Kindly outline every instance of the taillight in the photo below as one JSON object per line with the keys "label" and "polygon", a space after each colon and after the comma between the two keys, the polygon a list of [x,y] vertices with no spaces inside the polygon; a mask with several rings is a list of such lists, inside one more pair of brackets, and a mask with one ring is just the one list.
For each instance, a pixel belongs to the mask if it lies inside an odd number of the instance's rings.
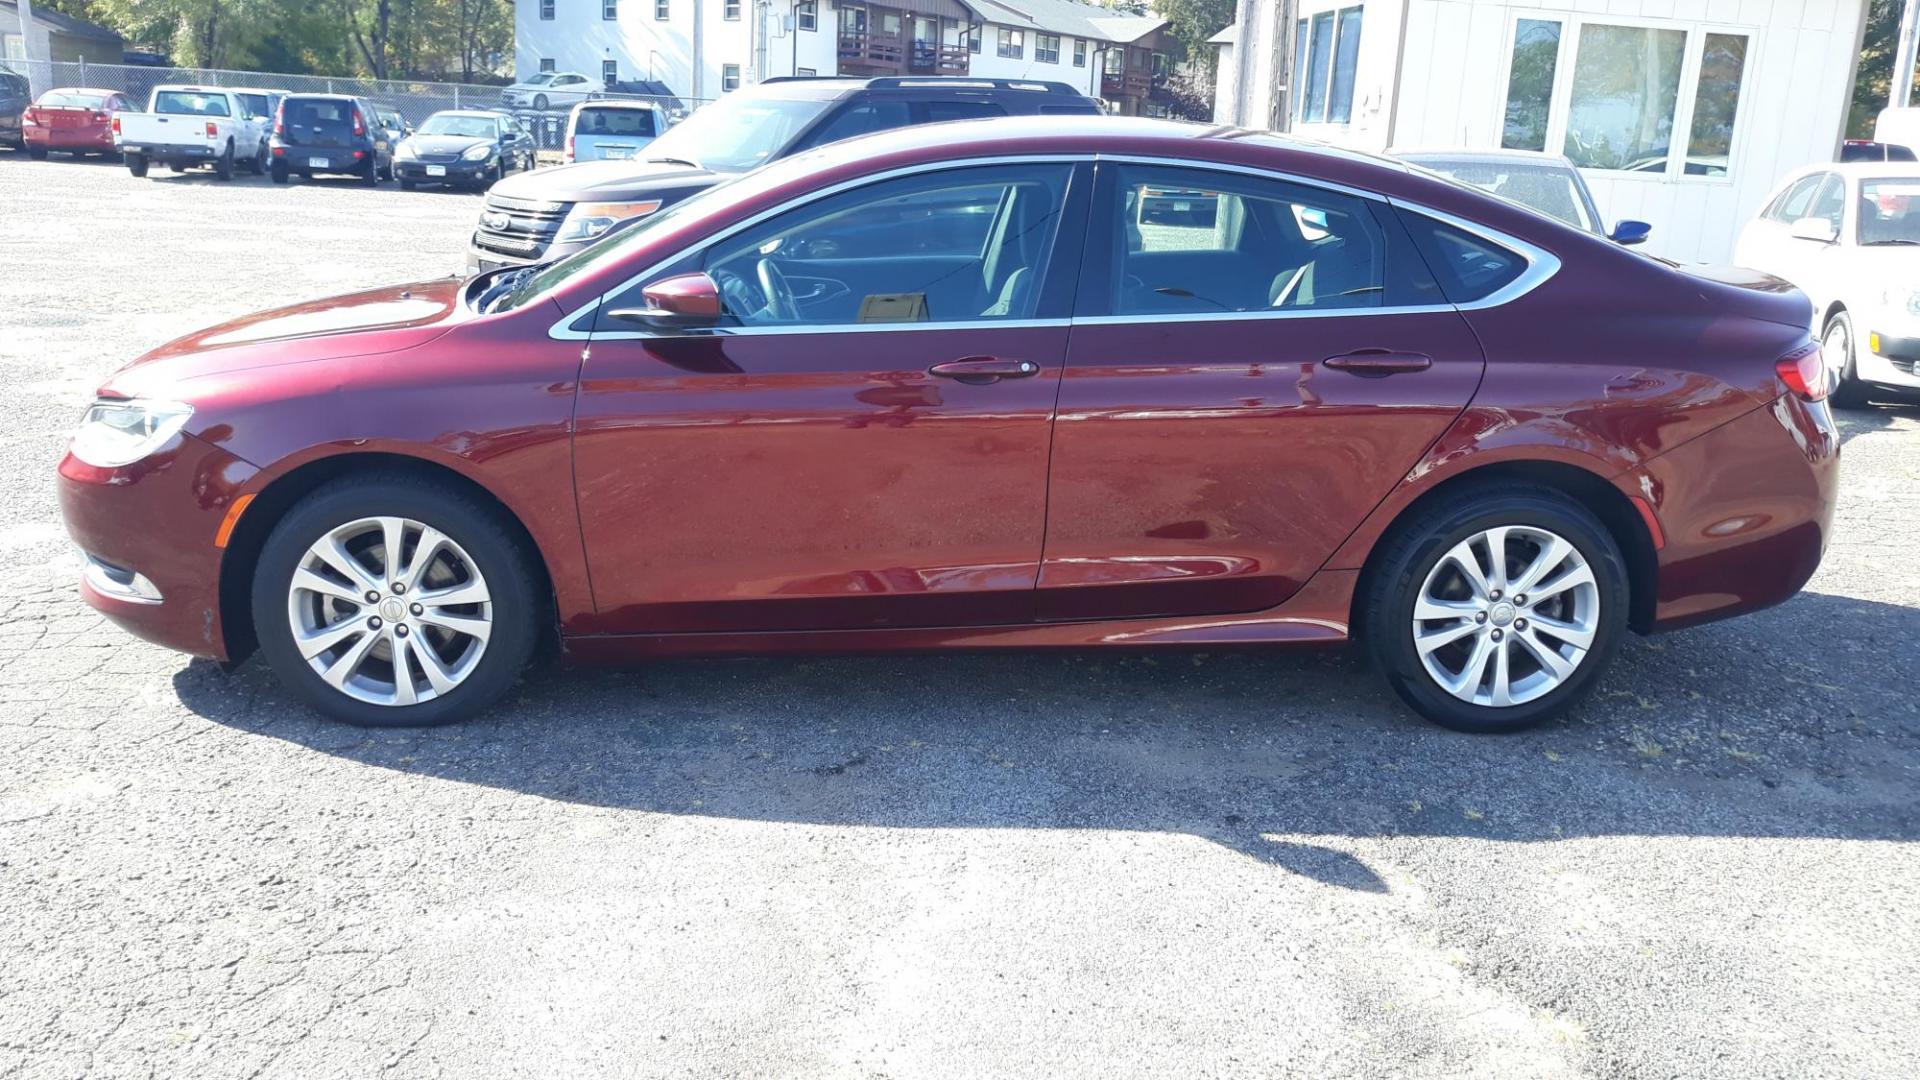
{"label": "taillight", "polygon": [[1809,402],[1821,401],[1828,396],[1829,384],[1822,353],[1818,344],[1810,343],[1782,357],[1776,363],[1776,372],[1781,381],[1797,396]]}
{"label": "taillight", "polygon": [[362,115],[358,109],[355,109],[352,114],[353,128],[353,135],[357,137],[366,135],[366,126]]}
{"label": "taillight", "polygon": [[121,120],[117,115],[112,118],[111,125],[111,129],[113,134],[117,135],[121,133]]}
{"label": "taillight", "polygon": [[217,137],[218,132],[216,123],[212,121],[207,121],[204,126],[205,135],[209,140]]}
{"label": "taillight", "polygon": [[284,101],[276,109],[274,121],[272,130],[273,134],[284,136],[285,132],[284,113]]}

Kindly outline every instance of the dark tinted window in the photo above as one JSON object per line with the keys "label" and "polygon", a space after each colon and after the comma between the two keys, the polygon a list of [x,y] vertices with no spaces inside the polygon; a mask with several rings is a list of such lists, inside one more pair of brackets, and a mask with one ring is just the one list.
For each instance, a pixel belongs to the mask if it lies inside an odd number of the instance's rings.
{"label": "dark tinted window", "polygon": [[285,119],[288,124],[304,127],[324,128],[350,124],[353,105],[347,101],[334,99],[290,98],[283,105]]}
{"label": "dark tinted window", "polygon": [[180,115],[227,116],[231,114],[228,100],[224,94],[213,94],[185,91],[163,91],[155,97],[154,112],[161,114]]}
{"label": "dark tinted window", "polygon": [[1006,115],[1006,109],[992,103],[962,100],[927,101],[924,105],[927,123],[936,122],[1002,116]]}
{"label": "dark tinted window", "polygon": [[832,116],[808,138],[808,146],[819,146],[857,136],[909,125],[912,121],[910,106],[903,100],[866,101],[852,106]]}
{"label": "dark tinted window", "polygon": [[1481,300],[1514,281],[1526,270],[1527,263],[1524,257],[1463,230],[1417,213],[1401,212],[1399,217],[1448,300],[1457,304]]}
{"label": "dark tinted window", "polygon": [[1113,314],[1172,314],[1378,307],[1386,303],[1387,236],[1364,199],[1306,186],[1242,175],[1149,166],[1121,166],[1114,204],[1109,209],[1116,262],[1112,301]]}
{"label": "dark tinted window", "polygon": [[655,134],[654,113],[650,110],[602,107],[581,109],[575,132],[588,135],[651,136]]}

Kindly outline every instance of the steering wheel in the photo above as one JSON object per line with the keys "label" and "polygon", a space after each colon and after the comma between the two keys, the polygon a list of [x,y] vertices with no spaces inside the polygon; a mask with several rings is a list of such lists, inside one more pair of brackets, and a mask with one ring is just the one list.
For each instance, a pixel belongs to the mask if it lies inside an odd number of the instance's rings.
{"label": "steering wheel", "polygon": [[773,319],[781,321],[798,322],[801,317],[792,288],[772,257],[767,257],[759,260],[756,266],[756,275],[766,300],[766,309]]}

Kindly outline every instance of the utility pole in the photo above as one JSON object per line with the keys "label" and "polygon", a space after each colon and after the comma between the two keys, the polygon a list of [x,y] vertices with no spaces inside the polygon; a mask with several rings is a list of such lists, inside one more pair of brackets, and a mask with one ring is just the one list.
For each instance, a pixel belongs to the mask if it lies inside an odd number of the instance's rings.
{"label": "utility pole", "polygon": [[1216,123],[1228,123],[1243,127],[1249,126],[1248,122],[1251,61],[1256,37],[1253,32],[1252,19],[1256,5],[1253,0],[1237,0],[1235,12],[1235,39],[1231,47],[1234,67],[1233,76],[1232,110],[1229,116],[1215,118]]}
{"label": "utility pole", "polygon": [[[1295,0],[1271,0],[1274,7],[1274,21],[1270,38],[1270,46],[1273,56],[1266,128],[1273,131],[1289,131],[1291,111],[1289,107],[1290,87],[1294,74],[1291,69],[1294,52],[1293,37]],[[1920,0],[1910,0],[1917,4]]]}
{"label": "utility pole", "polygon": [[1892,74],[1889,103],[1891,107],[1904,108],[1911,105],[1916,61],[1916,33],[1920,28],[1920,0],[1904,0],[1904,8],[1901,21],[1895,60],[1895,68]]}
{"label": "utility pole", "polygon": [[[29,83],[29,94],[37,92],[34,76],[33,37],[33,14],[31,0],[19,0],[18,7],[21,29],[22,51],[22,63],[27,69],[25,73]],[[52,78],[51,66],[49,67],[48,80]]]}

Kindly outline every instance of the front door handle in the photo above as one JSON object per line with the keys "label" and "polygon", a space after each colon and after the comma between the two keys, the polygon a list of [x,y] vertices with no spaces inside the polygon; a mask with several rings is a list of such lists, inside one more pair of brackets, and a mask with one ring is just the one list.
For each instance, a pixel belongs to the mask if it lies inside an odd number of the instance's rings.
{"label": "front door handle", "polygon": [[927,370],[930,375],[976,385],[993,383],[1003,378],[1021,378],[1036,375],[1040,369],[1039,363],[1027,360],[1005,360],[993,357],[969,357],[936,364]]}
{"label": "front door handle", "polygon": [[1377,349],[1364,349],[1327,358],[1321,362],[1324,367],[1365,377],[1379,377],[1396,373],[1422,371],[1432,367],[1432,358],[1424,354]]}

